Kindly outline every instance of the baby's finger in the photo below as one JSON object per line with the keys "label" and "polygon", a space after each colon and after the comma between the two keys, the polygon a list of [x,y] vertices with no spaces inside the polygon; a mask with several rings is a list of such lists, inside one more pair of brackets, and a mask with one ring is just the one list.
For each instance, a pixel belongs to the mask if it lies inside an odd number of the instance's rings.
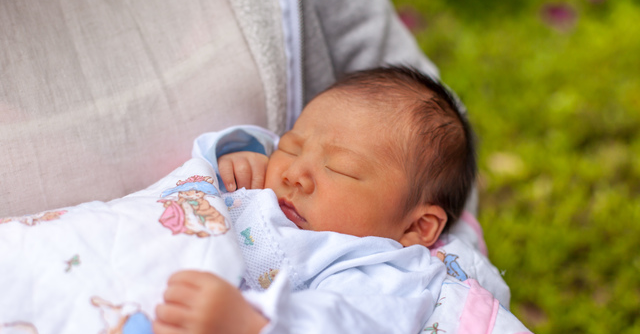
{"label": "baby's finger", "polygon": [[264,189],[265,178],[265,174],[263,173],[261,173],[257,172],[259,173],[254,173],[251,182],[251,189]]}
{"label": "baby's finger", "polygon": [[252,162],[252,170],[251,189],[264,189],[268,159],[266,156],[261,156]]}
{"label": "baby's finger", "polygon": [[231,192],[236,190],[236,183],[234,173],[233,160],[224,156],[219,159],[218,164],[218,170],[220,174],[222,180],[227,190]]}
{"label": "baby's finger", "polygon": [[183,285],[190,286],[197,290],[198,289],[212,280],[222,280],[217,276],[208,272],[193,270],[183,270],[174,273],[170,277],[168,281],[168,286],[179,285]]}
{"label": "baby's finger", "polygon": [[251,189],[252,172],[252,168],[249,162],[246,158],[241,159],[236,159],[234,162],[233,167],[236,184],[238,189],[244,187],[248,189]]}
{"label": "baby's finger", "polygon": [[178,306],[169,304],[158,304],[155,310],[156,320],[153,324],[157,323],[168,333],[174,332],[178,333],[182,329],[188,328],[190,318],[189,315],[189,310],[183,307]]}
{"label": "baby's finger", "polygon": [[168,286],[164,293],[163,297],[165,302],[183,306],[188,307],[190,306],[190,301],[194,300],[197,296],[199,292],[199,287],[194,286],[189,284],[180,283],[178,284],[172,284]]}
{"label": "baby's finger", "polygon": [[165,324],[156,320],[152,324],[152,330],[154,334],[182,334],[187,333],[186,329],[180,328]]}

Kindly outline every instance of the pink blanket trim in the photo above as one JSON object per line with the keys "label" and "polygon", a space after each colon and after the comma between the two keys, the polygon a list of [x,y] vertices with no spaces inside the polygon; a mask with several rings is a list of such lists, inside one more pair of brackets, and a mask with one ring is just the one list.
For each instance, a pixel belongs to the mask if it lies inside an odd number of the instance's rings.
{"label": "pink blanket trim", "polygon": [[463,334],[487,334],[492,332],[497,316],[499,308],[499,301],[494,298],[492,294],[480,286],[480,284],[474,279],[468,279],[463,282],[471,287],[470,288],[460,319],[460,325],[458,333]]}

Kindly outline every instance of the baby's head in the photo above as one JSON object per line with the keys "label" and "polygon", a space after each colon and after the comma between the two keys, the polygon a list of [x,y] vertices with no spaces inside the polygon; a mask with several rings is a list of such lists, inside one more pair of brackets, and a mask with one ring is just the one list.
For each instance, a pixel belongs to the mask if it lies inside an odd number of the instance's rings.
{"label": "baby's head", "polygon": [[285,215],[300,228],[318,231],[331,231],[360,236],[379,236],[393,239],[406,246],[416,244],[429,246],[435,242],[447,223],[455,221],[459,217],[475,178],[476,166],[472,132],[468,123],[458,110],[452,97],[440,84],[414,70],[400,67],[388,67],[354,73],[341,80],[310,102],[292,129],[281,138],[277,151],[270,157],[265,186],[274,190]]}

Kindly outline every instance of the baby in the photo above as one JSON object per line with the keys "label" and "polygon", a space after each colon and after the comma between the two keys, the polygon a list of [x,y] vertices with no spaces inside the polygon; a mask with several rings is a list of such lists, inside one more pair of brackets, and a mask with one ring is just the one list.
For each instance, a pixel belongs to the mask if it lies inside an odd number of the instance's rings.
{"label": "baby", "polygon": [[[218,160],[219,174],[227,190],[268,188],[273,191],[284,216],[300,230],[292,240],[282,242],[309,242],[309,246],[322,249],[349,248],[349,252],[341,253],[316,270],[306,286],[309,290],[330,291],[332,298],[338,298],[333,293],[344,294],[348,312],[353,309],[355,316],[346,319],[366,319],[374,323],[378,316],[398,312],[412,319],[395,319],[396,322],[413,321],[418,323],[405,327],[416,332],[433,310],[445,270],[441,263],[430,259],[428,247],[434,244],[449,222],[455,222],[459,217],[476,176],[476,164],[472,130],[467,121],[457,108],[454,99],[439,83],[413,69],[402,67],[389,67],[353,73],[335,84],[308,103],[292,130],[282,136],[275,151],[268,157],[260,153],[244,151],[222,155]],[[156,334],[171,333],[258,333],[271,324],[274,316],[236,288],[213,274],[184,270],[170,277],[163,304],[158,305],[153,329]],[[398,304],[368,298],[352,299],[352,289],[358,290],[361,285],[378,287],[376,291],[363,290],[365,294],[403,297]],[[313,314],[293,297],[290,311],[302,310],[293,319]],[[359,260],[359,264],[334,270],[335,263]],[[317,313],[327,312],[334,304],[318,304]],[[345,321],[334,314],[326,317],[336,322]],[[395,277],[402,277],[402,284],[392,284]],[[306,299],[312,303],[317,295],[309,294]],[[289,330],[296,332],[297,325],[289,323]],[[340,241],[333,244],[317,237]],[[312,266],[301,259],[300,267]],[[330,280],[331,275],[343,275],[338,279]],[[309,231],[333,233],[308,234]],[[350,288],[341,290],[340,283]],[[377,284],[363,282],[370,279]],[[409,309],[417,315],[407,314]]]}

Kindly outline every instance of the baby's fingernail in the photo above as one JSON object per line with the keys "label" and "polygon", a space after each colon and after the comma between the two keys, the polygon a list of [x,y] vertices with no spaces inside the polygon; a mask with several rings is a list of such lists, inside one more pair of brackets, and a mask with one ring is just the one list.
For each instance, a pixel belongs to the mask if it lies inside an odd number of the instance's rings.
{"label": "baby's fingernail", "polygon": [[227,189],[230,191],[231,191],[235,190],[235,185],[234,183],[230,183],[227,185]]}

